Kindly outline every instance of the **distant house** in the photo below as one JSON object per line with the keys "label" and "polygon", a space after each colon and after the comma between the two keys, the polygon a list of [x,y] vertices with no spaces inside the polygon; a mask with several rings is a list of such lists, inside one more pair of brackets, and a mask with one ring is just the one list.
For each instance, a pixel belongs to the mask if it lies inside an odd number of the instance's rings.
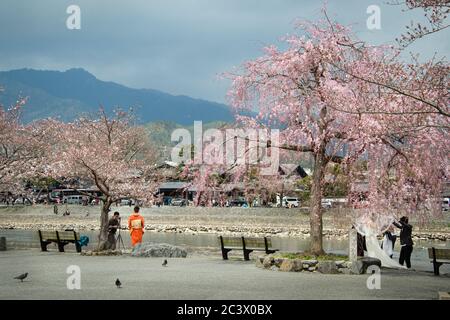
{"label": "distant house", "polygon": [[178,163],[171,161],[163,161],[165,162],[157,166],[158,169],[167,169],[176,168],[180,165]]}
{"label": "distant house", "polygon": [[164,161],[164,162],[156,166],[156,168],[159,172],[159,173],[164,179],[164,180],[168,181],[179,180],[178,176],[180,171],[180,164],[177,163],[172,161]]}
{"label": "distant house", "polygon": [[303,178],[307,177],[309,175],[304,168],[299,165],[295,164],[280,164],[278,168],[278,173],[282,176],[290,177],[295,176],[293,177]]}
{"label": "distant house", "polygon": [[158,188],[157,194],[165,197],[178,198],[182,198],[192,200],[196,190],[190,182],[176,181],[168,181],[170,182],[165,182],[159,185]]}

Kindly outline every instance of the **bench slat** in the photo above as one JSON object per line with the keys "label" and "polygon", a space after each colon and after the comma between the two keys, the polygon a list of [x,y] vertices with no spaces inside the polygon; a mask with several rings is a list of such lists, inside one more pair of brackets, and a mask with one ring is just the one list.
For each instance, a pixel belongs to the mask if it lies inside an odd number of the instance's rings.
{"label": "bench slat", "polygon": [[[450,260],[450,249],[437,249],[435,248],[436,259],[438,260],[441,259]],[[433,252],[432,248],[428,248],[428,250],[429,258],[433,259]]]}
{"label": "bench slat", "polygon": [[55,240],[55,242],[58,238],[57,237],[57,232],[55,231],[40,231],[42,239],[43,240]]}
{"label": "bench slat", "polygon": [[74,231],[58,231],[58,233],[60,240],[70,241],[74,241],[76,240]]}
{"label": "bench slat", "polygon": [[246,248],[252,249],[253,248],[265,248],[265,243],[264,238],[244,238]]}
{"label": "bench slat", "polygon": [[223,245],[226,247],[235,246],[233,247],[238,247],[242,248],[242,239],[240,236],[239,238],[233,237],[222,237],[223,241]]}

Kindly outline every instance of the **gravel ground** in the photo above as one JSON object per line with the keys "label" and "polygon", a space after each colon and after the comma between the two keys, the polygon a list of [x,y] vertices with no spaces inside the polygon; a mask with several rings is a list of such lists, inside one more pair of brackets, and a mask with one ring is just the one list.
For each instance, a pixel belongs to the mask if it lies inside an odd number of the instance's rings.
{"label": "gravel ground", "polygon": [[[168,259],[168,267],[161,267],[162,258],[135,258],[128,256],[94,257],[81,256],[74,253],[41,252],[37,250],[17,250],[0,252],[1,271],[0,276],[0,299],[189,299],[235,299],[240,300],[259,299],[438,299],[438,291],[450,291],[450,272],[437,277],[430,272],[420,271],[403,271],[382,269],[380,289],[368,290],[367,285],[368,275],[325,275],[318,273],[291,273],[258,269],[252,261],[246,262],[239,259],[224,261],[219,257],[207,257],[195,255],[185,258]],[[81,290],[68,290],[66,285],[69,274],[65,272],[70,265],[78,265],[81,271]],[[29,276],[23,283],[12,278],[23,272],[28,272]],[[118,277],[124,286],[120,289],[116,289],[114,282]]]}

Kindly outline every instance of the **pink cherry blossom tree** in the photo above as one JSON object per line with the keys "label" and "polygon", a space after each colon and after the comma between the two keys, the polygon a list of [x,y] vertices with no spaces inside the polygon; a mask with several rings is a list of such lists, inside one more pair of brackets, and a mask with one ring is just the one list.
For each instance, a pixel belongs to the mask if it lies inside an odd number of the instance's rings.
{"label": "pink cherry blossom tree", "polygon": [[405,48],[413,42],[430,34],[438,32],[449,27],[447,19],[450,12],[450,0],[396,0],[389,3],[396,5],[401,5],[406,8],[405,11],[418,10],[422,9],[426,20],[427,20],[427,24],[411,22],[410,26],[406,26],[407,31],[403,34],[397,40],[401,47]]}
{"label": "pink cherry blossom tree", "polygon": [[0,191],[5,191],[15,193],[23,193],[24,189],[25,181],[35,175],[39,175],[38,171],[43,160],[46,156],[50,140],[49,132],[51,127],[46,120],[38,121],[25,125],[20,122],[21,111],[26,102],[26,98],[20,98],[11,108],[5,108],[0,105]]}
{"label": "pink cherry blossom tree", "polygon": [[157,184],[156,161],[157,154],[154,150],[154,146],[150,142],[148,133],[141,127],[135,125],[130,115],[124,112],[117,111],[114,117],[110,117],[102,109],[97,116],[83,117],[72,123],[60,123],[54,125],[55,131],[60,138],[50,159],[46,174],[54,177],[79,178],[92,181],[103,194],[100,198],[102,202],[100,219],[99,250],[104,250],[107,239],[109,210],[112,204],[124,198],[133,198],[147,202],[151,201]]}
{"label": "pink cherry blossom tree", "polygon": [[[423,86],[415,89],[414,85],[423,81],[417,76],[409,79],[408,96],[373,81],[368,81],[361,77],[375,73],[379,76],[384,74],[383,83],[394,75],[399,79],[404,79],[415,74],[407,73],[410,67],[397,59],[398,54],[392,47],[359,45],[360,41],[344,26],[326,20],[318,23],[301,23],[302,35],[292,35],[285,38],[287,49],[281,50],[273,46],[266,47],[264,56],[245,63],[241,69],[228,74],[233,83],[229,95],[232,106],[237,110],[257,111],[257,116],[242,116],[238,118],[243,125],[263,127],[267,126],[279,128],[281,141],[279,145],[272,144],[270,148],[278,148],[311,154],[314,160],[314,170],[312,178],[310,219],[311,253],[322,254],[322,213],[321,204],[326,166],[332,162],[340,162],[350,170],[355,161],[368,156],[374,168],[374,177],[385,176],[384,182],[392,185],[392,176],[397,183],[395,201],[400,202],[409,199],[404,183],[417,188],[443,179],[448,173],[448,163],[439,151],[442,137],[448,137],[446,131],[442,132],[442,121],[435,115],[448,112],[448,104],[444,109],[440,103],[446,99],[441,87]],[[381,182],[373,178],[369,183],[372,187],[372,192],[387,199],[388,195],[381,192]],[[434,165],[433,174],[429,177],[423,170],[427,159]],[[429,104],[422,96],[438,101],[437,109]],[[432,199],[430,190],[423,188],[425,198]],[[423,152],[431,142],[433,147],[430,153]],[[417,130],[421,124],[427,124],[427,130]],[[392,114],[402,116],[394,121]],[[388,204],[392,209],[392,202],[385,200]],[[419,158],[416,151],[422,151]],[[377,214],[384,215],[381,209]]]}
{"label": "pink cherry blossom tree", "polygon": [[24,136],[23,134],[22,127],[19,120],[20,109],[25,103],[25,99],[20,99],[14,106],[8,109],[0,105],[0,147],[1,145],[0,154],[0,184],[4,190],[4,191],[11,187],[12,178],[17,173],[15,169],[19,168],[25,157],[24,153],[26,150],[25,140],[20,138]]}

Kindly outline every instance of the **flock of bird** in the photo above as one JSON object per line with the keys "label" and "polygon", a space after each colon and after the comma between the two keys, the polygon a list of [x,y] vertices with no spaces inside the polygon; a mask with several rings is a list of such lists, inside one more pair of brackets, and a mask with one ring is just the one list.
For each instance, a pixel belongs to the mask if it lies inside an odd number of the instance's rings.
{"label": "flock of bird", "polygon": [[[28,274],[29,273],[25,273],[18,276],[14,277],[14,279],[19,279],[22,283],[25,278],[27,278]],[[115,284],[117,288],[121,288],[122,284],[120,280],[117,278],[115,282]],[[167,267],[168,264],[167,259],[164,259],[162,266]]]}

